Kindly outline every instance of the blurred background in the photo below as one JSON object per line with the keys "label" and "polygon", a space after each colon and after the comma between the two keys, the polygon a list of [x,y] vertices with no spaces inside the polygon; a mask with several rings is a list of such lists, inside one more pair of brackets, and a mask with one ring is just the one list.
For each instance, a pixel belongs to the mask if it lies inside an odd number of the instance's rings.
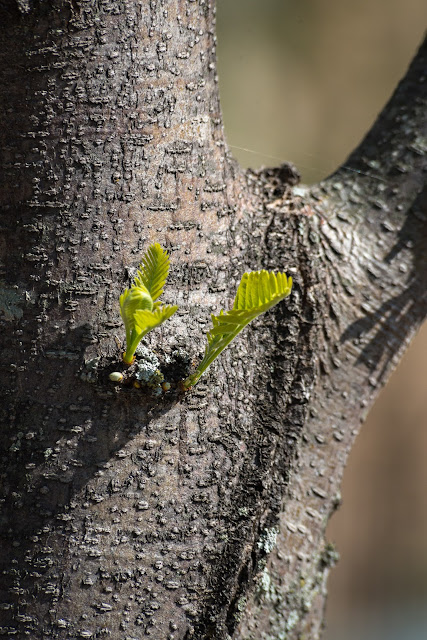
{"label": "blurred background", "polygon": [[[423,36],[427,25],[427,4],[424,0],[236,0],[218,0],[218,60],[221,98],[227,138],[233,153],[243,166],[276,165],[283,161],[293,161],[302,173],[304,182],[315,182],[332,172],[347,156],[368,129],[403,75]],[[328,535],[337,545],[342,558],[330,577],[325,640],[426,640],[427,631],[427,326],[423,327],[386,387],[362,429],[350,457],[342,488],[344,504],[328,525]]]}

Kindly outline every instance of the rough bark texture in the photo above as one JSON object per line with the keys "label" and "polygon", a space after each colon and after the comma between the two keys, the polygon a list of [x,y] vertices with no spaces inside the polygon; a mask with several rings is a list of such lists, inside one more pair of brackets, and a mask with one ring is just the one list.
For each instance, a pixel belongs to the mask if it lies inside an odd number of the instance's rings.
{"label": "rough bark texture", "polygon": [[[339,487],[347,455],[362,419],[427,310],[426,283],[426,44],[421,48],[405,80],[360,148],[334,176],[312,189],[295,187],[296,175],[291,166],[243,174],[227,152],[221,121],[215,66],[214,4],[205,0],[126,0],[9,2],[0,2],[1,121],[1,386],[2,497],[0,635],[24,638],[190,639],[290,640],[320,636],[328,572],[335,556],[324,537],[327,520],[339,502]],[[147,338],[173,388],[160,397],[147,390],[111,384],[107,373],[121,367],[124,334],[117,301],[148,244],[155,241],[170,249],[172,270],[164,301],[180,305],[177,315]],[[175,385],[183,369],[173,353],[179,348],[195,361],[201,353],[210,313],[229,306],[243,271],[263,268],[284,270],[296,280],[291,298],[251,325],[186,396]]]}

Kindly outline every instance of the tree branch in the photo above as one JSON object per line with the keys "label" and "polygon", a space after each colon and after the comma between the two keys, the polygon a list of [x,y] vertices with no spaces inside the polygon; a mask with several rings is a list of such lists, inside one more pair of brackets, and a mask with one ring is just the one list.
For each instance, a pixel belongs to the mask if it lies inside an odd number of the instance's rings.
{"label": "tree branch", "polygon": [[[297,192],[305,195],[300,211],[316,213],[300,223],[310,239],[312,247],[311,264],[316,276],[305,280],[305,297],[316,300],[317,348],[315,358],[318,368],[310,399],[310,406],[296,455],[296,463],[281,514],[277,546],[268,561],[233,639],[258,638],[261,630],[272,638],[280,638],[286,630],[286,638],[318,637],[321,631],[328,573],[337,558],[334,550],[325,542],[325,529],[329,518],[340,502],[340,485],[348,455],[360,424],[412,336],[427,315],[427,194],[425,186],[426,164],[426,64],[427,46],[424,42],[405,77],[364,141],[337,172],[319,185],[309,189],[298,188]],[[278,233],[285,203],[276,200],[276,228]],[[319,258],[313,260],[313,249]]]}
{"label": "tree branch", "polygon": [[[383,184],[392,185],[399,193],[402,204],[408,199],[412,203],[414,199],[414,193],[418,193],[425,183],[426,159],[427,146],[426,142],[427,130],[426,105],[427,101],[427,81],[426,77],[427,57],[427,36],[420,47],[410,65],[407,72],[374,124],[359,146],[355,149],[340,169],[329,180],[333,182],[339,179],[347,187],[364,189],[370,178]],[[347,172],[352,172],[357,175],[350,175],[346,178]]]}

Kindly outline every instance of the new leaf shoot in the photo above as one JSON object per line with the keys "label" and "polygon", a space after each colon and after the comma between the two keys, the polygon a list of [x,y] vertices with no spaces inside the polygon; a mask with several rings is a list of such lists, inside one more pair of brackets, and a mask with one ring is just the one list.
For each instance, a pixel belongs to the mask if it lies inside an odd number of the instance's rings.
{"label": "new leaf shoot", "polygon": [[162,295],[169,271],[169,257],[167,252],[157,243],[149,247],[142,260],[133,283],[130,289],[126,289],[120,297],[120,312],[125,326],[126,336],[126,351],[123,356],[124,363],[129,364],[133,362],[135,351],[139,343],[146,334],[172,316],[179,307],[170,305],[162,305],[157,299]]}
{"label": "new leaf shoot", "polygon": [[213,328],[207,334],[208,344],[206,348],[204,357],[200,363],[195,373],[191,375],[183,381],[183,389],[188,389],[196,384],[201,376],[224,349],[243,329],[250,322],[258,316],[274,306],[290,294],[292,286],[292,278],[283,273],[274,273],[263,270],[261,271],[245,273],[239,285],[232,309],[224,313],[222,310],[218,316],[212,315]]}

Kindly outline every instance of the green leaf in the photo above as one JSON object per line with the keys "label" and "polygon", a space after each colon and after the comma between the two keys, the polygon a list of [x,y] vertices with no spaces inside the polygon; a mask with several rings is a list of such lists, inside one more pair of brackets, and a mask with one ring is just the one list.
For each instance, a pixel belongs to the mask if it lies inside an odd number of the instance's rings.
{"label": "green leaf", "polygon": [[178,307],[168,305],[162,306],[158,299],[162,293],[169,271],[169,258],[167,253],[158,243],[149,247],[139,267],[133,284],[120,295],[120,312],[126,329],[126,351],[122,359],[129,365],[133,360],[135,351],[140,341],[147,333],[173,315]]}
{"label": "green leaf", "polygon": [[246,325],[258,316],[277,304],[290,294],[292,286],[292,278],[283,273],[276,274],[264,270],[256,272],[244,273],[235,297],[233,308],[225,313],[222,310],[218,316],[212,315],[213,328],[207,334],[208,343],[204,356],[195,373],[188,377],[183,383],[185,390],[195,385],[201,376],[215,359]]}
{"label": "green leaf", "polygon": [[153,310],[153,301],[146,287],[133,285],[130,289],[126,289],[123,294],[120,295],[120,312],[125,326],[126,334],[126,341],[128,345],[131,339],[131,335],[135,328],[135,313],[139,310]]}
{"label": "green leaf", "polygon": [[143,310],[137,311],[135,314],[135,326],[136,330],[141,336],[141,338],[147,333],[164,322],[164,321],[168,319],[175,313],[178,308],[176,305],[165,305],[160,307],[159,307],[153,311]]}
{"label": "green leaf", "polygon": [[162,295],[164,286],[169,272],[169,257],[167,251],[162,248],[159,243],[150,246],[145,254],[137,272],[135,280],[135,286],[145,286],[154,302]]}
{"label": "green leaf", "polygon": [[123,358],[125,362],[129,364],[133,361],[134,354],[139,343],[146,334],[172,316],[178,308],[177,306],[167,305],[159,306],[152,311],[148,310],[137,310],[134,315],[134,328],[131,334],[130,339],[127,343],[127,348]]}

